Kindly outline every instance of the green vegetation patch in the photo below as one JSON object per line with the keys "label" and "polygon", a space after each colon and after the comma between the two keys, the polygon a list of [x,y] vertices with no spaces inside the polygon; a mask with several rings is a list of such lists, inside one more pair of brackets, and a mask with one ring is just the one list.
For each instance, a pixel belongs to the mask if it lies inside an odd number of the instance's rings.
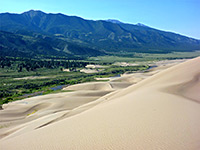
{"label": "green vegetation patch", "polygon": [[28,116],[32,115],[37,112],[36,108],[35,110],[28,114],[26,115]]}

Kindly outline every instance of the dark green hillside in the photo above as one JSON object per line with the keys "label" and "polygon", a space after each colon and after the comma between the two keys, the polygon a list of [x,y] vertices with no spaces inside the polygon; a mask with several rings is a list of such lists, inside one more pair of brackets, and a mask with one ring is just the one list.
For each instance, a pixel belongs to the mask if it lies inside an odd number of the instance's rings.
{"label": "dark green hillside", "polygon": [[38,34],[32,35],[22,35],[1,31],[0,31],[0,48],[1,56],[5,56],[24,57],[45,56],[60,56],[69,58],[80,57],[85,57],[92,56],[103,55],[104,53],[94,49],[86,47],[87,46],[79,46],[79,45],[67,42],[60,39],[54,38],[49,36],[41,35],[36,35]]}

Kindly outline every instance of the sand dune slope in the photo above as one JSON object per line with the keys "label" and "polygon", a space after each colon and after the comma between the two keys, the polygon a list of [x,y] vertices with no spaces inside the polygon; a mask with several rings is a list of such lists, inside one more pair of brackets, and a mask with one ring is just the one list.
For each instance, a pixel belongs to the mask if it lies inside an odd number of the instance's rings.
{"label": "sand dune slope", "polygon": [[[90,109],[81,113],[66,118],[46,126],[41,126],[27,132],[23,127],[13,135],[0,139],[0,147],[4,150],[60,150],[95,150],[93,149],[102,150],[200,150],[200,87],[200,57],[199,57],[168,69],[161,72],[121,91],[103,96],[97,100],[99,103]],[[48,120],[48,116],[45,118],[37,118],[42,121]],[[49,105],[47,104],[41,108],[49,107]],[[78,107],[77,111],[82,109],[84,107]],[[27,128],[34,124],[33,121]],[[25,132],[22,134],[17,134],[20,132]]]}

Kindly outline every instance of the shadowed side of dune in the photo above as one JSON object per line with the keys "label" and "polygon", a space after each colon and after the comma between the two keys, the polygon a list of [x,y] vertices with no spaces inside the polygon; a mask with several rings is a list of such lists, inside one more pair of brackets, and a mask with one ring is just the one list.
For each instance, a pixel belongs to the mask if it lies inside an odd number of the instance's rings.
{"label": "shadowed side of dune", "polygon": [[[182,96],[186,98],[187,99],[191,100],[195,102],[200,103],[200,73],[198,74],[191,79],[190,81],[183,83],[173,86],[168,87],[168,91],[170,91],[170,93],[174,93],[174,94]],[[172,90],[169,90],[170,89]]]}

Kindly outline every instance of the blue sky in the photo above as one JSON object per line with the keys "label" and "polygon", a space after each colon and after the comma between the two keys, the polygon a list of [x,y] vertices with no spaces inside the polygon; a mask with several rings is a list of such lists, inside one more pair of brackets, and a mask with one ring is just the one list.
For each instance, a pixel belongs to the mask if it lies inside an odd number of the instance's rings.
{"label": "blue sky", "polygon": [[86,19],[100,20],[101,19],[117,19],[123,22],[135,24],[138,23],[142,23],[151,27],[167,31],[170,31],[184,35],[195,38],[200,39],[200,0],[35,0],[31,1],[25,0],[0,0],[0,13],[6,12],[19,13],[30,10],[30,9],[41,10],[45,12],[58,13],[62,13],[68,15],[72,15],[79,16]]}

